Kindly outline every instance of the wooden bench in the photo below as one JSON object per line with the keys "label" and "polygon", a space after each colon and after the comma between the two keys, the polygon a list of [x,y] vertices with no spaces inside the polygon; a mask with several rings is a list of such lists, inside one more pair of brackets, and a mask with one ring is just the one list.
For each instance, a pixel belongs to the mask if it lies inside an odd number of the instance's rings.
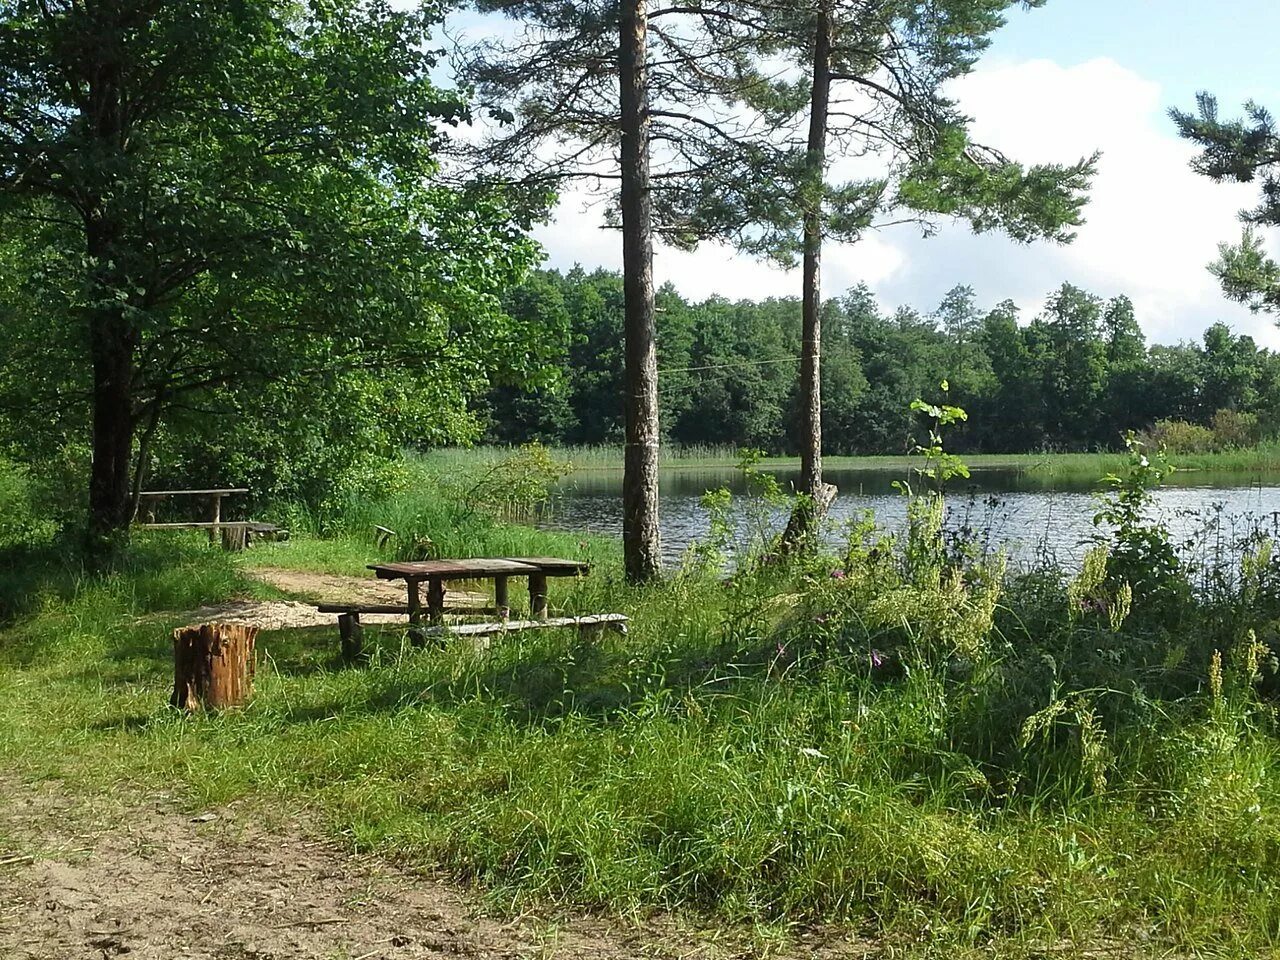
{"label": "wooden bench", "polygon": [[[360,620],[361,614],[401,615],[406,616],[410,613],[408,604],[342,603],[316,603],[316,610],[321,613],[337,613],[342,652],[345,659],[354,660],[361,655],[363,644],[363,626]],[[499,612],[494,606],[454,606],[447,609],[449,613],[493,615]]]}
{"label": "wooden bench", "polygon": [[[583,640],[597,639],[606,629],[626,636],[629,618],[621,614],[597,614],[572,617],[561,617],[531,620],[510,620],[480,623],[466,623],[418,628],[416,632],[423,638],[446,639],[450,637],[470,637],[483,639],[531,630],[554,628],[576,628]],[[360,613],[382,613],[407,614],[407,607],[375,604],[362,605],[322,604],[316,607],[322,612],[339,612],[339,628],[342,656],[346,661],[358,660],[363,652],[363,627],[359,619]],[[472,612],[458,607],[458,612]],[[486,608],[483,612],[493,612],[493,608]]]}

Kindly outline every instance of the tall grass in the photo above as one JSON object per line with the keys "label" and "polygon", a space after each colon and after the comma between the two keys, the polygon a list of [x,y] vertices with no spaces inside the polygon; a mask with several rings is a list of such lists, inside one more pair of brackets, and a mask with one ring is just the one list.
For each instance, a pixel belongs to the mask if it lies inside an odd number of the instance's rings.
{"label": "tall grass", "polygon": [[[1093,481],[1107,474],[1122,470],[1127,462],[1125,453],[1084,453],[964,454],[964,461],[973,468],[1012,470],[1030,477]],[[1252,448],[1211,453],[1179,453],[1172,457],[1179,469],[1188,471],[1280,475],[1280,442],[1271,441]],[[665,446],[659,453],[663,469],[726,468],[738,466],[742,452],[733,446]],[[440,472],[475,470],[476,463],[493,462],[511,454],[511,448],[486,446],[471,448],[445,448],[415,456],[417,460]],[[551,446],[551,456],[571,463],[575,471],[620,471],[624,465],[621,445]],[[823,461],[829,468],[901,472],[916,462],[911,456],[826,456]],[[766,457],[756,465],[762,469],[799,469],[798,457]]]}

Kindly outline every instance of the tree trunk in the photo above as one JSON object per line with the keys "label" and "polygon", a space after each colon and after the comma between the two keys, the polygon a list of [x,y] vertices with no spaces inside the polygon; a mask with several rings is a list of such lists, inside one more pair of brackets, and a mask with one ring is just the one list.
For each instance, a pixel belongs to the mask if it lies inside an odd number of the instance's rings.
{"label": "tree trunk", "polygon": [[822,477],[821,366],[821,261],[823,234],[823,199],[830,88],[831,20],[829,8],[824,2],[818,9],[815,29],[810,121],[806,156],[807,172],[804,201],[802,282],[803,286],[799,442],[801,461],[800,493],[802,497],[792,516],[783,539],[783,549],[793,549],[810,538],[834,496],[834,489],[828,491]]}
{"label": "tree trunk", "polygon": [[179,628],[173,632],[175,681],[171,702],[173,706],[192,712],[242,706],[251,695],[255,664],[255,644],[258,628],[240,624],[208,623]]}
{"label": "tree trunk", "polygon": [[89,505],[89,531],[92,538],[100,543],[108,542],[127,529],[131,518],[132,495],[130,471],[133,435],[132,386],[135,357],[134,338],[122,308],[108,306],[94,308],[89,317],[91,351],[93,368],[92,421],[92,456]]}
{"label": "tree trunk", "polygon": [[658,395],[649,180],[648,98],[646,64],[647,0],[624,0],[621,14],[619,60],[621,127],[621,200],[625,310],[625,453],[623,495],[623,529],[625,566],[628,579],[639,583],[660,574],[660,540],[658,524]]}
{"label": "tree trunk", "polygon": [[[89,498],[90,558],[104,560],[131,520],[131,458],[134,429],[133,384],[138,338],[127,297],[131,296],[122,240],[122,219],[112,212],[120,186],[111,179],[123,161],[126,118],[124,87],[116,42],[106,42],[100,48],[84,52],[91,62],[82,66],[90,81],[82,115],[99,157],[99,181],[84,205],[85,248],[90,272],[87,330],[93,373],[92,396],[92,458]],[[96,12],[104,36],[115,41],[124,28],[107,5]]]}

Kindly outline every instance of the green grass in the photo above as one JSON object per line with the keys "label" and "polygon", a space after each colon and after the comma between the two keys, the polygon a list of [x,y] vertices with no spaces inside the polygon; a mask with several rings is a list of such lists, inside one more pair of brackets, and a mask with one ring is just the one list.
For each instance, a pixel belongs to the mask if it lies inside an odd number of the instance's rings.
{"label": "green grass", "polygon": [[[1093,480],[1124,469],[1128,455],[1122,452],[1098,453],[961,454],[961,458],[973,468],[1009,470],[1050,479]],[[1170,454],[1170,459],[1180,470],[1229,473],[1280,474],[1280,443],[1269,442],[1250,449],[1198,454]],[[660,453],[662,469],[735,468],[741,459],[738,448],[698,446],[690,447],[664,447]],[[621,471],[624,453],[619,445],[550,447],[552,457],[572,464],[576,471]],[[422,455],[422,461],[437,470],[468,470],[478,462],[497,460],[511,453],[509,447],[446,448]],[[918,464],[918,458],[904,456],[826,456],[823,461],[826,468],[902,472]],[[768,457],[758,463],[762,469],[799,469],[798,457]]]}
{"label": "green grass", "polygon": [[[344,528],[231,557],[191,536],[141,540],[120,573],[93,578],[38,550],[0,582],[0,770],[63,779],[82,791],[181,783],[193,808],[250,797],[306,807],[353,847],[396,855],[476,885],[504,910],[551,903],[628,914],[675,909],[708,923],[844,924],[901,957],[1090,957],[1119,940],[1135,955],[1240,958],[1271,955],[1280,945],[1280,755],[1270,710],[1241,678],[1229,642],[1280,617],[1280,588],[1254,580],[1250,595],[1189,604],[1165,626],[1135,614],[1121,634],[1076,613],[1053,578],[1009,586],[996,608],[984,608],[979,577],[953,584],[926,569],[909,576],[877,552],[858,556],[838,579],[828,562],[734,579],[688,576],[643,589],[622,582],[615,547],[587,542],[598,567],[590,579],[552,583],[552,605],[566,611],[618,610],[632,616],[632,634],[587,644],[570,632],[533,632],[482,653],[460,642],[435,651],[410,648],[399,630],[370,631],[371,661],[355,668],[338,661],[335,629],[263,633],[256,696],[244,712],[186,719],[169,710],[171,612],[255,591],[244,566],[257,563],[353,573],[377,554],[365,525],[380,517],[469,554],[566,552],[580,541],[468,516],[421,484],[391,503],[353,508]],[[1046,739],[1020,744],[1017,732],[1032,712],[1060,703]],[[1229,650],[1222,692],[1205,693],[1209,651]],[[875,650],[888,651],[893,672],[868,665]]]}

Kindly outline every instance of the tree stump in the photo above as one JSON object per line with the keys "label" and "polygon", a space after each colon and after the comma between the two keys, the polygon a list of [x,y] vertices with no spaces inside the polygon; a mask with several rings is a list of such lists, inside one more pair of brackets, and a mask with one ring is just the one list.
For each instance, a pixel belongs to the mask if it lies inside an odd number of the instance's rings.
{"label": "tree stump", "polygon": [[215,710],[243,705],[251,695],[255,664],[255,644],[258,628],[247,625],[217,622],[180,627],[173,632],[175,681],[171,704],[186,711]]}

